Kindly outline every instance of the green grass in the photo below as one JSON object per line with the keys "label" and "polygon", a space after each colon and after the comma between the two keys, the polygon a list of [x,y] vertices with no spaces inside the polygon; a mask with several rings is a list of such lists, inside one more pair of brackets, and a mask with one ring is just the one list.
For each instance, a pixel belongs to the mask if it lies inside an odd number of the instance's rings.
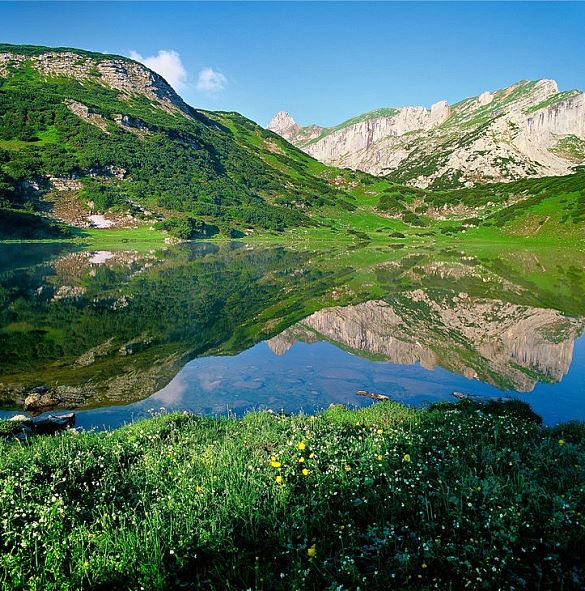
{"label": "green grass", "polygon": [[583,541],[585,534],[585,429],[576,423],[551,429],[541,427],[520,403],[479,408],[469,403],[416,411],[394,403],[382,403],[365,410],[351,411],[338,407],[316,416],[279,416],[255,412],[241,419],[170,415],[144,421],[110,432],[33,438],[23,443],[0,442],[0,583],[4,589],[316,589],[389,589],[505,588],[578,589],[585,583]]}

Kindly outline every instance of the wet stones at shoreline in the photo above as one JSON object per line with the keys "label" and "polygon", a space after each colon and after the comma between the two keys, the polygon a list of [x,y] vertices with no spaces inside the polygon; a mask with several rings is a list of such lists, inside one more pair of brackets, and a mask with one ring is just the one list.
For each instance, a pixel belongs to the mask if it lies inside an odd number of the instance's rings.
{"label": "wet stones at shoreline", "polygon": [[368,390],[359,390],[355,392],[357,395],[370,398],[374,400],[381,401],[386,401],[391,399],[386,395],[367,391]]}
{"label": "wet stones at shoreline", "polygon": [[81,388],[70,386],[57,386],[54,390],[44,385],[33,388],[25,398],[23,406],[24,410],[32,414],[40,414],[46,411],[61,407],[62,408],[68,408],[78,406],[84,403],[86,398]]}
{"label": "wet stones at shoreline", "polygon": [[2,435],[5,437],[12,437],[18,439],[25,439],[33,435],[52,435],[59,432],[67,430],[73,430],[75,425],[76,417],[75,413],[68,413],[60,415],[49,415],[35,418],[31,418],[24,415],[17,415],[8,419],[7,423],[14,423],[13,428],[3,431]]}

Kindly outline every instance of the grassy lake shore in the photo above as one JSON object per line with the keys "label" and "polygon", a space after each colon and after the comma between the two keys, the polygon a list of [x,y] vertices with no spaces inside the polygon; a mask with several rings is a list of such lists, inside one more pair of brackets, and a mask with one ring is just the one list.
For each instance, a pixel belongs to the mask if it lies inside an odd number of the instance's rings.
{"label": "grassy lake shore", "polygon": [[585,537],[585,425],[574,423],[547,429],[520,403],[478,405],[467,401],[417,410],[389,401],[358,411],[336,406],[316,416],[283,416],[257,411],[240,419],[168,414],[108,432],[69,433],[19,442],[0,439],[0,583],[3,589],[450,589],[580,589],[585,583],[583,542]]}

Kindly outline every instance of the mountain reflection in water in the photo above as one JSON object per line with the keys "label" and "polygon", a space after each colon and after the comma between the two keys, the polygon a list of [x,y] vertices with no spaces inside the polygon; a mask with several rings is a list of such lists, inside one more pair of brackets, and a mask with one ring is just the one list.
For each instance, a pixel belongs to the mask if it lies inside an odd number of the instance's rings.
{"label": "mountain reflection in water", "polygon": [[355,395],[357,388],[378,391],[396,399],[416,403],[446,399],[455,390],[489,396],[528,393],[538,402],[541,389],[562,411],[563,418],[583,417],[585,406],[572,375],[583,364],[579,345],[585,317],[583,254],[526,250],[498,253],[372,248],[289,249],[231,243],[222,245],[192,244],[147,251],[53,251],[43,256],[37,247],[19,246],[19,252],[0,245],[0,399],[6,415],[16,411],[35,387],[42,386],[58,401],[57,408],[77,408],[86,424],[118,424],[159,405],[208,413],[263,407],[312,410],[332,403],[369,404]]}

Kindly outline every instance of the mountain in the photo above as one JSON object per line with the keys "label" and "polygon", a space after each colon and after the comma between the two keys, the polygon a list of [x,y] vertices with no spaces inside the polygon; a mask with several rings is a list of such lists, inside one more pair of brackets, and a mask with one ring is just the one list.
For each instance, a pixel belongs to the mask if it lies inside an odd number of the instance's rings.
{"label": "mountain", "polygon": [[[204,111],[188,106],[162,77],[139,63],[124,57],[64,48],[0,45],[0,199],[4,236],[25,231],[37,237],[40,223],[57,232],[63,227],[44,223],[57,220],[74,226],[105,225],[132,226],[146,220],[196,216],[208,225],[191,225],[205,233],[220,230],[227,232],[253,227],[277,230],[306,223],[306,212],[316,205],[339,205],[345,194],[328,180],[326,168],[280,138],[237,113]],[[43,215],[31,219],[31,212]]]}
{"label": "mountain", "polygon": [[380,109],[357,116],[334,127],[325,128],[314,125],[301,128],[288,113],[278,113],[267,127],[322,162],[339,167],[346,167],[378,175],[386,175],[395,182],[426,188],[447,188],[527,178],[570,174],[576,165],[585,163],[585,95],[577,90],[559,92],[554,80],[520,81],[507,88],[463,100],[453,105],[441,100],[429,108],[412,106]]}

